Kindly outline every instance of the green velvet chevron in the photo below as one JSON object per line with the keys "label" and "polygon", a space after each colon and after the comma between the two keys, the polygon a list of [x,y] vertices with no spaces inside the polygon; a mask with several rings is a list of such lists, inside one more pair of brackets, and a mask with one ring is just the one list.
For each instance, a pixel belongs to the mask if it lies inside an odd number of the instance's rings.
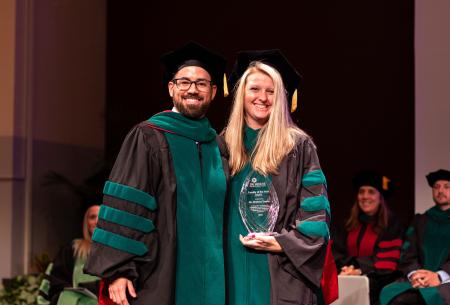
{"label": "green velvet chevron", "polygon": [[308,173],[303,176],[302,181],[303,186],[307,187],[315,185],[322,184],[326,185],[326,179],[322,170],[315,170]]}
{"label": "green velvet chevron", "polygon": [[148,252],[148,248],[144,243],[104,230],[97,227],[94,231],[92,238],[92,240],[104,245],[114,248],[121,251],[140,256],[144,255]]}
{"label": "green velvet chevron", "polygon": [[403,244],[401,249],[403,250],[401,251],[405,251],[408,250],[410,246],[410,243],[407,239]]}
{"label": "green velvet chevron", "polygon": [[135,188],[117,183],[108,180],[105,184],[103,192],[106,195],[133,202],[141,205],[151,210],[155,210],[157,206],[154,197],[145,192]]}
{"label": "green velvet chevron", "polygon": [[302,233],[308,236],[313,237],[321,237],[328,238],[329,236],[329,231],[327,223],[323,221],[301,221],[297,227],[297,230]]}
{"label": "green velvet chevron", "polygon": [[414,228],[413,226],[409,226],[407,230],[406,231],[405,235],[407,236],[411,236],[414,232]]}
{"label": "green velvet chevron", "polygon": [[102,205],[100,209],[98,217],[101,219],[137,230],[146,233],[150,232],[155,229],[152,220],[120,210],[104,205]]}
{"label": "green velvet chevron", "polygon": [[321,196],[317,196],[305,198],[301,203],[300,206],[304,211],[311,212],[316,212],[322,210],[326,210],[329,216],[330,214],[330,205],[328,200],[326,196],[322,195]]}
{"label": "green velvet chevron", "polygon": [[49,305],[50,301],[48,300],[49,296],[50,283],[48,278],[53,268],[53,263],[49,263],[45,272],[45,276],[41,282],[40,286],[39,287],[39,294],[37,297],[36,301],[38,305]]}

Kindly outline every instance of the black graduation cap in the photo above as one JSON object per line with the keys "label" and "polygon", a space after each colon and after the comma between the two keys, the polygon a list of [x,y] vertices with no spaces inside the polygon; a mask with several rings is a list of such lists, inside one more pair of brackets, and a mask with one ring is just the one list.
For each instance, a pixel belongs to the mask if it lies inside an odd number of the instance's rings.
{"label": "black graduation cap", "polygon": [[386,177],[381,175],[377,172],[372,170],[363,170],[358,173],[353,179],[353,185],[356,192],[362,186],[370,186],[376,188],[385,198],[389,196],[392,192],[393,187],[392,186],[391,180]]}
{"label": "black graduation cap", "polygon": [[429,173],[426,177],[428,183],[430,187],[433,187],[435,182],[439,180],[443,180],[450,181],[450,171],[440,169],[436,171]]}
{"label": "black graduation cap", "polygon": [[224,76],[226,65],[226,60],[221,56],[212,52],[196,42],[192,41],[178,49],[167,53],[161,56],[161,60],[165,68],[163,79],[164,83],[166,84],[171,81],[176,73],[182,68],[188,66],[198,66],[204,68],[210,75],[213,82],[219,89],[224,88],[225,95],[228,95],[228,90],[223,80],[227,78]]}
{"label": "black graduation cap", "polygon": [[251,62],[258,61],[262,62],[276,69],[280,73],[285,87],[288,92],[288,99],[291,103],[291,112],[295,111],[297,107],[297,92],[296,92],[300,82],[301,76],[293,66],[282,53],[279,49],[271,49],[267,50],[251,50],[238,52],[236,61],[229,80],[231,88],[234,88],[239,79],[247,69]]}

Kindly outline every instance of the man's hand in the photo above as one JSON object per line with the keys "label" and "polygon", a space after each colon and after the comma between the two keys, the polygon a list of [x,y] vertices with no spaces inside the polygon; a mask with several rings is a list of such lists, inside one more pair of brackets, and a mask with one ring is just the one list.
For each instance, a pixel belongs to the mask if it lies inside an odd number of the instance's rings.
{"label": "man's hand", "polygon": [[435,272],[423,269],[419,269],[410,276],[410,281],[412,286],[415,288],[435,287],[440,285],[441,283],[438,274]]}
{"label": "man's hand", "polygon": [[126,289],[128,289],[128,293],[134,298],[138,297],[137,296],[133,285],[131,281],[127,279],[122,277],[117,279],[110,284],[108,288],[109,294],[110,299],[117,304],[122,305],[129,305],[129,303],[126,296]]}

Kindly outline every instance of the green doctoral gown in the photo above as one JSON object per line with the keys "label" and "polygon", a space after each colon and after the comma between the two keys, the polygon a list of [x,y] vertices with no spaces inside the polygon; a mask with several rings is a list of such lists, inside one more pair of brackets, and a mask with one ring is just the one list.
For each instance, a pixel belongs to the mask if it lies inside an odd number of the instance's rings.
{"label": "green doctoral gown", "polygon": [[[229,265],[227,277],[229,285],[228,293],[229,305],[270,305],[270,277],[267,253],[262,251],[257,251],[244,247],[239,239],[239,235],[247,236],[248,232],[241,218],[239,210],[239,199],[242,186],[247,176],[251,170],[251,165],[247,164],[244,168],[231,179],[229,200],[227,256]],[[248,127],[245,128],[244,143],[249,156],[255,147],[259,130],[254,130]]]}

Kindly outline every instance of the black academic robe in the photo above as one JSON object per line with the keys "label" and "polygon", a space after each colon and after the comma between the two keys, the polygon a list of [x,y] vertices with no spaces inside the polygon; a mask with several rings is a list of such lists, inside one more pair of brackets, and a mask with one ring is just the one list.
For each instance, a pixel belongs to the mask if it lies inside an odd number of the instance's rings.
{"label": "black academic robe", "polygon": [[[292,150],[283,159],[278,168],[278,174],[272,174],[271,178],[279,203],[279,211],[274,230],[278,233],[275,237],[283,249],[282,253],[254,251],[248,254],[242,253],[237,249],[240,245],[230,243],[229,251],[234,253],[230,259],[234,265],[227,267],[234,275],[228,279],[236,281],[229,283],[232,287],[230,303],[238,305],[245,304],[253,305],[260,304],[280,305],[308,305],[321,304],[322,297],[321,282],[329,232],[330,214],[330,208],[327,196],[326,179],[321,169],[315,146],[309,136],[300,136]],[[267,255],[270,283],[265,283],[265,271],[261,268],[267,268],[265,263],[259,259],[259,255]],[[258,293],[258,289],[271,289],[263,294],[267,295],[267,299],[251,296]],[[229,228],[237,235],[228,238],[236,238],[241,224],[237,225],[236,221],[231,221],[234,226]],[[230,204],[230,208],[239,204],[235,198]],[[242,187],[238,186],[230,193],[239,192]],[[254,260],[251,264],[245,262],[250,259]],[[244,289],[254,289],[248,293]],[[242,285],[246,288],[239,287],[235,285]],[[254,277],[259,277],[251,282]],[[237,179],[241,179],[238,174]]]}
{"label": "black academic robe", "polygon": [[[145,254],[139,255],[116,249],[97,242],[93,243],[90,257],[85,266],[85,272],[98,276],[109,282],[119,277],[124,277],[133,281],[138,296],[137,300],[128,296],[129,304],[138,305],[142,304],[163,305],[170,305],[175,303],[175,291],[177,247],[176,207],[177,187],[174,167],[168,143],[162,131],[149,127],[148,122],[142,122],[132,129],[125,140],[108,180],[136,189],[152,196],[157,204],[157,208],[153,210],[126,200],[111,196],[105,195],[103,204],[109,207],[130,213],[151,220],[156,229],[144,234],[130,228],[99,219],[97,228],[118,234],[137,241],[145,245],[148,250]],[[223,154],[222,159],[222,166],[227,176],[228,162]],[[225,154],[221,140],[217,137],[221,151]]]}
{"label": "black academic robe", "polygon": [[[404,248],[399,268],[405,276],[397,282],[399,283],[394,283],[387,287],[386,291],[383,290],[382,294],[386,295],[387,289],[392,289],[397,287],[401,287],[400,284],[409,282],[406,276],[411,272],[420,269],[427,269],[424,267],[425,261],[425,252],[423,247],[425,238],[436,238],[432,236],[426,236],[425,233],[428,221],[432,221],[426,213],[424,214],[417,214],[412,222],[411,227],[407,230]],[[450,282],[446,282],[436,287],[436,296],[441,298],[440,302],[444,304],[450,304]],[[445,257],[442,263],[437,271],[442,270],[449,274],[450,274],[450,250]],[[435,239],[435,243],[448,243],[448,237],[450,232],[448,229],[444,240]],[[434,305],[435,301],[429,301],[427,305]],[[398,289],[399,295],[403,290],[404,289]],[[415,291],[421,292],[421,289],[415,289]],[[431,288],[422,288],[426,290]]]}
{"label": "black academic robe", "polygon": [[322,292],[321,282],[329,234],[330,217],[330,208],[327,196],[327,187],[326,180],[321,168],[315,145],[308,136],[303,136],[298,139],[294,148],[282,161],[278,168],[279,173],[272,175],[272,181],[278,197],[280,208],[274,231],[280,233],[275,238],[283,249],[282,253],[269,253],[268,255],[271,284],[271,305],[316,304],[321,304]]}
{"label": "black academic robe", "polygon": [[[403,273],[406,276],[412,271],[424,268],[425,255],[423,245],[424,244],[425,230],[427,222],[432,220],[425,214],[417,214],[414,219],[411,226],[412,230],[408,230],[405,241],[407,247],[406,248],[400,264],[400,269]],[[437,286],[437,290],[444,304],[450,304],[450,281],[441,285]],[[450,274],[450,250],[439,269],[444,271]],[[450,236],[450,232],[447,232],[447,236]],[[402,281],[407,281],[406,277]],[[448,242],[445,240],[441,242]],[[439,243],[439,240],[435,241]]]}
{"label": "black academic robe", "polygon": [[379,303],[379,293],[383,287],[399,277],[398,264],[402,243],[402,228],[396,217],[390,213],[387,228],[381,232],[377,233],[374,231],[369,218],[362,217],[361,225],[349,232],[341,228],[335,229],[333,236],[333,252],[338,270],[345,266],[353,265],[356,268],[361,269],[362,273],[369,277],[370,297],[372,305]]}

